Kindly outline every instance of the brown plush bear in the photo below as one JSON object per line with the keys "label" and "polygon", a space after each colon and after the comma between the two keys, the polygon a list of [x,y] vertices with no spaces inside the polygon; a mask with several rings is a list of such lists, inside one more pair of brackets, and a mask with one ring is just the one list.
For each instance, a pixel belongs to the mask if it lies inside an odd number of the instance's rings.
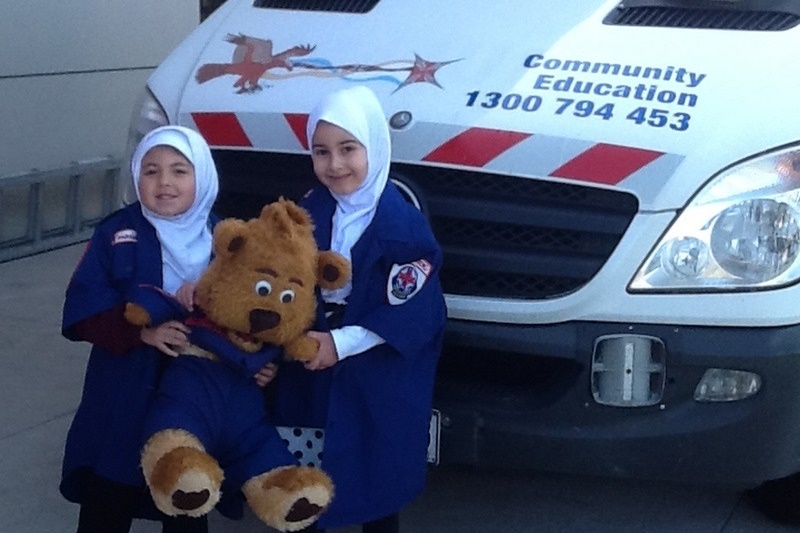
{"label": "brown plush bear", "polygon": [[[314,522],[333,498],[333,484],[327,475],[317,468],[297,466],[275,430],[266,420],[262,396],[251,375],[265,361],[258,358],[271,345],[282,346],[286,357],[298,360],[312,360],[318,349],[317,342],[304,335],[316,316],[316,286],[331,289],[343,286],[350,277],[350,265],[339,253],[318,251],[309,214],[294,203],[283,199],[264,207],[259,217],[246,222],[231,218],[220,222],[214,230],[214,258],[197,285],[195,302],[212,324],[210,335],[201,322],[190,322],[192,346],[172,363],[162,379],[161,390],[170,399],[161,406],[157,399],[141,461],[146,481],[158,509],[169,515],[202,516],[219,503],[224,479],[230,471],[236,491],[240,489],[256,516],[271,527],[283,531],[298,531]],[[128,303],[125,317],[134,324],[150,325],[153,314],[140,304]],[[236,459],[224,470],[215,454],[226,457],[258,457],[246,465]],[[217,442],[230,440],[230,433],[242,434],[242,451]],[[195,342],[195,331],[213,339],[212,343]],[[212,428],[207,419],[217,420],[205,411],[223,414]],[[245,367],[241,373],[230,369],[238,366]],[[234,431],[228,425],[239,424]]]}

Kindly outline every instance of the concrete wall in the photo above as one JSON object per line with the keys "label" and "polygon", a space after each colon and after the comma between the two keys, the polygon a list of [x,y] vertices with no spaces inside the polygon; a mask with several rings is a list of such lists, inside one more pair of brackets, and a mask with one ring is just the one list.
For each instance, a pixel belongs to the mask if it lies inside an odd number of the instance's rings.
{"label": "concrete wall", "polygon": [[0,104],[0,177],[26,172],[33,168],[46,169],[67,166],[70,162],[106,156],[123,157],[131,113],[150,73],[175,45],[193,30],[199,22],[199,0],[138,0],[134,2],[110,2],[106,0],[70,0],[62,3],[46,0],[6,1],[0,9]]}

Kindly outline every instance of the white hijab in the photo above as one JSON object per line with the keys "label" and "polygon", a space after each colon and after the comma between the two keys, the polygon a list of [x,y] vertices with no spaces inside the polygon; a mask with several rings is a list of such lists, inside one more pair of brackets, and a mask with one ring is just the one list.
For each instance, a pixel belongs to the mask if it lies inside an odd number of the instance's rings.
{"label": "white hijab", "polygon": [[163,289],[173,295],[184,282],[197,281],[210,261],[212,245],[212,233],[208,226],[208,218],[218,193],[218,176],[208,144],[197,132],[181,126],[163,126],[148,133],[139,143],[132,157],[131,170],[137,197],[140,201],[139,184],[142,159],[152,147],[163,145],[175,148],[193,165],[195,176],[195,200],[185,213],[170,217],[161,216],[141,205],[143,215],[154,227],[161,245],[162,259]]}
{"label": "white hijab", "polygon": [[[331,193],[338,203],[332,221],[331,249],[351,260],[351,250],[375,215],[377,204],[388,180],[391,152],[390,136],[386,118],[377,97],[368,87],[356,86],[334,92],[325,97],[310,113],[306,131],[309,147],[313,147],[313,138],[318,122],[324,121],[346,130],[366,148],[368,165],[366,179],[355,191],[346,195]],[[351,293],[352,286],[349,282],[344,288],[333,291],[323,291],[324,300],[340,303]]]}

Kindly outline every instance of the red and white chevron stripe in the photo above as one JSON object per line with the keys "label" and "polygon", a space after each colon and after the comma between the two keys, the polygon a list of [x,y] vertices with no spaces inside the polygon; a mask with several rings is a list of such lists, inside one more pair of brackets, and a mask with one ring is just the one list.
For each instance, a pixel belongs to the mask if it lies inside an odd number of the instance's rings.
{"label": "red and white chevron stripe", "polygon": [[[668,162],[670,167],[676,167],[682,158],[676,155],[633,147],[512,131],[473,127],[464,129],[427,123],[415,125],[413,131],[393,133],[393,158],[399,161],[432,163],[479,168],[500,172],[532,176],[547,176],[614,186],[630,176],[643,174],[659,160]],[[292,152],[308,150],[305,133],[308,114],[285,114],[196,112],[191,114],[191,119],[198,130],[212,147],[249,148],[270,147],[270,149]],[[530,157],[531,150],[537,152],[537,158]],[[658,170],[663,177],[663,164]]]}

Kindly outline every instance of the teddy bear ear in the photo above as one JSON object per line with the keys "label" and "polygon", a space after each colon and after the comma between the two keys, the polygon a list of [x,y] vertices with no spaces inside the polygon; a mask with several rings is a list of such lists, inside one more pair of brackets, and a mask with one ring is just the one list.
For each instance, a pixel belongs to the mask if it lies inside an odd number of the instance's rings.
{"label": "teddy bear ear", "polygon": [[349,280],[351,275],[351,266],[348,260],[339,253],[331,251],[320,251],[317,256],[317,282],[320,287],[327,290],[332,290],[344,287]]}
{"label": "teddy bear ear", "polygon": [[284,203],[287,214],[295,224],[313,229],[313,225],[310,214],[306,210],[295,203],[293,201],[287,200],[282,197],[278,201]]}
{"label": "teddy bear ear", "polygon": [[309,229],[313,229],[313,227],[310,216],[307,211],[293,202],[282,197],[276,201],[268,204],[263,207],[261,212],[260,219],[275,229],[278,233],[294,238],[299,228],[304,227]]}
{"label": "teddy bear ear", "polygon": [[247,240],[246,223],[241,220],[232,218],[223,220],[215,227],[213,236],[214,250],[215,255],[219,257],[224,257],[231,256],[243,248]]}

